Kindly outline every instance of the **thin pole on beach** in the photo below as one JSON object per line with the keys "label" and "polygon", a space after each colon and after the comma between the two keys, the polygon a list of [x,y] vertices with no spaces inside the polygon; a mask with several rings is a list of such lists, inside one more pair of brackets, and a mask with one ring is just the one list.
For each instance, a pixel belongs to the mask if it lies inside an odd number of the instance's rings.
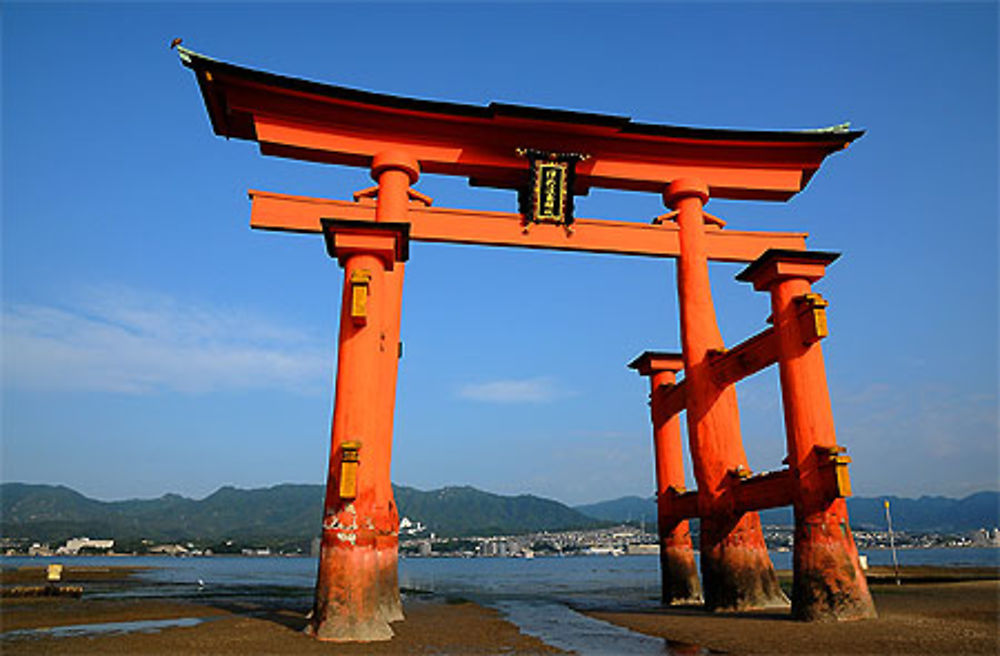
{"label": "thin pole on beach", "polygon": [[897,585],[901,585],[898,564],[894,542],[894,538],[890,510],[890,504],[888,500],[884,500],[884,504],[890,542],[895,579]]}

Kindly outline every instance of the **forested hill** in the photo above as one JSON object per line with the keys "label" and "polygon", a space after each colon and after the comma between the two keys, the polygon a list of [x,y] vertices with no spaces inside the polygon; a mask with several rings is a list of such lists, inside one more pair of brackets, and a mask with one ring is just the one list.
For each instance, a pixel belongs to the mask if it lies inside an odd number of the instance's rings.
{"label": "forested hill", "polygon": [[[224,487],[200,501],[171,494],[155,499],[106,502],[90,499],[65,486],[8,483],[0,485],[0,532],[5,537],[24,537],[42,541],[61,541],[73,536],[108,537],[123,541],[146,539],[157,541],[184,541],[253,540],[265,542],[307,541],[317,534],[321,519],[324,488],[319,485],[284,485],[250,490]],[[591,527],[601,522],[554,501],[528,495],[509,497],[483,492],[470,487],[450,487],[428,492],[402,486],[393,486],[400,515],[425,524],[429,530],[444,536],[507,534]]]}
{"label": "forested hill", "polygon": [[[891,496],[883,497],[852,497],[847,500],[851,526],[856,529],[886,529],[884,501],[889,500],[894,528],[903,531],[963,531],[983,528],[1000,527],[1000,491],[984,491],[959,499],[936,496],[926,496],[915,499]],[[644,520],[648,523],[656,521],[655,499],[629,496],[603,502],[575,507],[579,512],[597,518],[615,522]],[[761,520],[766,525],[791,525],[793,521],[791,508],[786,507],[761,511]]]}
{"label": "forested hill", "polygon": [[[0,485],[0,536],[56,543],[77,535],[126,541],[145,539],[161,542],[193,541],[202,543],[230,540],[268,544],[291,543],[307,544],[319,531],[324,490],[320,485],[283,485],[249,490],[225,487],[200,500],[169,494],[156,499],[105,502],[88,498],[64,486],[7,483]],[[594,527],[603,523],[645,520],[651,530],[655,525],[655,503],[649,498],[630,497],[574,508],[532,495],[502,496],[467,487],[448,487],[430,492],[395,485],[395,493],[400,515],[422,523],[440,536],[495,535]],[[895,529],[905,531],[961,531],[1000,526],[1000,492],[983,492],[961,499],[926,497],[915,499],[889,497]],[[848,499],[852,525],[855,529],[885,527],[883,497]],[[785,508],[762,512],[764,524],[791,524],[791,510]]]}

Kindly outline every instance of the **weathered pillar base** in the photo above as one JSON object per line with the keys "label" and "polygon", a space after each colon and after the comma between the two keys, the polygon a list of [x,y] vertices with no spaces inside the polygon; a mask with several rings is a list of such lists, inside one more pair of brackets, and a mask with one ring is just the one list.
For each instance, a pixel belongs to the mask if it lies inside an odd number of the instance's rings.
{"label": "weathered pillar base", "polygon": [[390,623],[405,620],[404,616],[398,582],[398,536],[394,534],[377,537],[378,594],[378,602],[377,611],[380,618],[384,621]]}
{"label": "weathered pillar base", "polygon": [[660,539],[660,562],[662,582],[662,605],[671,605],[700,603],[702,599],[701,589],[687,521],[684,521]]}
{"label": "weathered pillar base", "polygon": [[373,536],[361,543],[363,539],[362,531],[357,531],[357,542],[352,544],[337,534],[324,535],[313,619],[304,632],[320,640],[335,642],[360,642],[383,641],[391,639],[394,633],[379,610],[379,587],[378,558]]}
{"label": "weathered pillar base", "polygon": [[795,619],[807,621],[842,621],[876,618],[877,614],[864,574],[860,566],[857,551],[847,520],[846,504],[843,499],[836,499],[827,509],[806,514],[796,507],[796,520],[794,550],[794,576],[792,596],[792,614]]}
{"label": "weathered pillar base", "polygon": [[781,589],[763,539],[759,517],[756,512],[745,513],[737,522],[734,517],[727,519],[719,516],[703,517],[701,521],[701,563],[705,609],[712,611],[737,611],[770,607],[788,607],[789,601]]}

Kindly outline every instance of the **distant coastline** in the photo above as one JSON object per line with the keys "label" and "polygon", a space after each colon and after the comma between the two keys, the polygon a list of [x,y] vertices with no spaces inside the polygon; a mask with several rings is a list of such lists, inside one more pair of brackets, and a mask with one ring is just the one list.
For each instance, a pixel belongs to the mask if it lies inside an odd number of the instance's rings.
{"label": "distant coastline", "polygon": [[[107,553],[185,555],[307,556],[316,553],[324,486],[317,485],[284,485],[248,490],[225,487],[199,501],[171,494],[155,499],[106,502],[91,499],[64,486],[0,483],[0,554],[68,554]],[[507,496],[492,494],[466,486],[427,491],[395,485],[396,500],[400,511],[400,553],[405,557],[537,557],[611,553],[615,555],[656,551],[655,503],[651,498],[627,497],[573,508],[549,499],[529,495]],[[982,492],[960,499],[933,497],[906,499],[891,497],[898,549],[985,547],[1000,545],[1000,492]],[[882,497],[847,499],[855,540],[862,551],[888,548]],[[768,546],[776,551],[792,549],[791,509],[778,509],[760,513]],[[697,535],[697,519],[691,529]]]}

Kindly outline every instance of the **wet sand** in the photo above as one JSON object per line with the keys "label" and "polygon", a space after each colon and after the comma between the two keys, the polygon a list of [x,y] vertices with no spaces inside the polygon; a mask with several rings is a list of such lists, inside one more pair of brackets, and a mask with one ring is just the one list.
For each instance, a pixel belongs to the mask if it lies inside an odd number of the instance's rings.
{"label": "wet sand", "polygon": [[[520,631],[494,611],[469,602],[410,596],[405,603],[406,621],[392,625],[397,635],[390,642],[362,644],[320,643],[300,633],[306,622],[302,611],[249,601],[219,600],[199,603],[161,599],[123,600],[119,599],[7,598],[0,601],[0,631],[123,621],[204,618],[198,626],[165,628],[156,632],[74,637],[8,637],[0,640],[2,654],[298,654],[530,654],[563,653]],[[1000,654],[998,627],[1000,588],[996,569],[911,568],[904,571],[904,584],[896,587],[889,569],[879,568],[871,571],[872,587],[880,617],[870,621],[843,623],[802,623],[791,620],[786,613],[708,614],[694,607],[624,612],[615,608],[586,612],[591,616],[676,643],[676,653],[685,653],[683,643],[717,651],[741,654],[772,653],[797,654]],[[66,583],[100,581],[100,585],[130,585],[126,568],[104,568],[104,572],[67,572]],[[3,574],[4,585],[36,582],[40,572]]]}
{"label": "wet sand", "polygon": [[[365,644],[339,644],[319,642],[301,633],[307,622],[302,611],[245,601],[224,601],[201,603],[155,599],[122,600],[49,598],[0,599],[0,632],[99,623],[203,617],[205,621],[195,626],[166,628],[155,632],[68,637],[38,636],[0,639],[0,652],[6,656],[25,654],[210,654],[246,656],[250,654],[337,654],[356,655],[379,654],[551,654],[564,653],[522,633],[497,612],[469,602],[434,598],[409,598],[404,604],[406,620],[392,625],[396,635],[391,641]],[[104,572],[68,572],[63,581],[77,583],[83,580],[118,581],[127,588],[129,572],[124,568],[104,568]],[[43,575],[40,571],[4,573],[3,583],[37,583]]]}
{"label": "wet sand", "polygon": [[737,654],[1000,654],[998,618],[1000,611],[1000,583],[997,570],[919,567],[903,570],[901,586],[896,585],[890,568],[872,568],[870,585],[879,615],[878,619],[853,622],[807,623],[792,620],[786,612],[756,612],[740,614],[708,614],[698,608],[680,607],[639,612],[619,612],[612,610],[586,612],[590,616],[650,635],[699,646],[706,649]]}

